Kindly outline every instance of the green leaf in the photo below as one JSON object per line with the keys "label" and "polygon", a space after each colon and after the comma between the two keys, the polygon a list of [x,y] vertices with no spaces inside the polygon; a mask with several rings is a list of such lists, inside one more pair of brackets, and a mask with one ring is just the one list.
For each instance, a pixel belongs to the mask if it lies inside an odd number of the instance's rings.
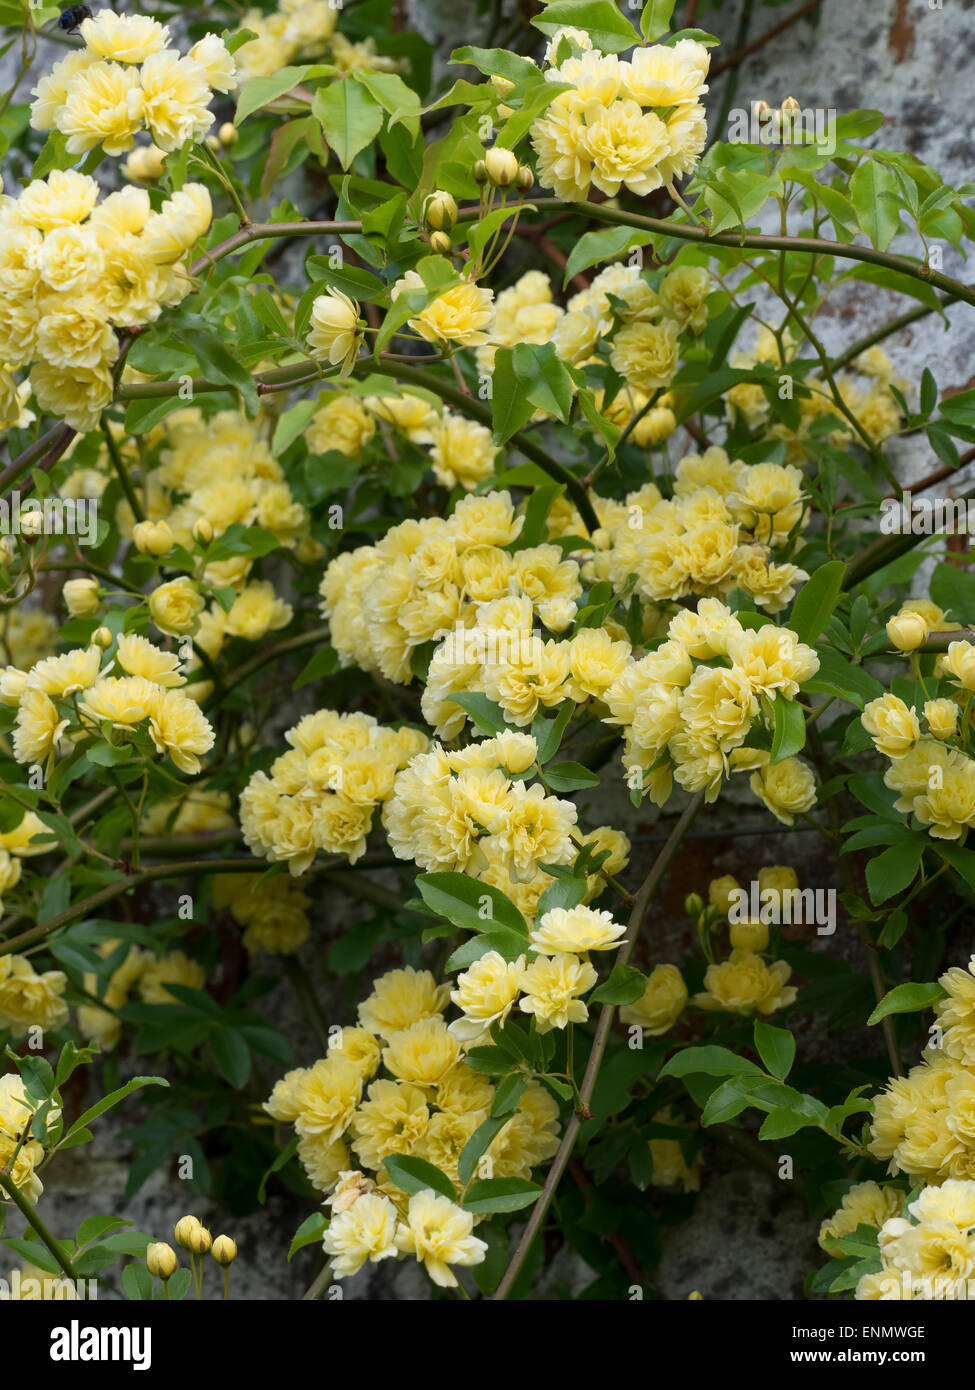
{"label": "green leaf", "polygon": [[66,1139],[85,1128],[95,1119],[119,1103],[132,1093],[146,1086],[155,1085],[169,1088],[169,1082],[164,1078],[156,1076],[137,1076],[121,1087],[103,1097],[79,1117],[74,1123],[65,1138]]}
{"label": "green leaf", "polygon": [[314,75],[323,75],[331,70],[324,66],[299,66],[283,68],[269,75],[251,78],[244,82],[238,94],[235,123],[238,127],[251,114],[291,91],[308,77]]}
{"label": "green leaf", "polygon": [[504,49],[488,49],[466,46],[453,51],[450,56],[450,63],[465,64],[475,67],[486,76],[496,75],[516,83],[527,79],[532,82],[537,79],[538,69],[531,60]]}
{"label": "green leaf", "polygon": [[816,569],[797,595],[788,620],[788,626],[805,644],[814,644],[826,626],[841,596],[842,582],[846,567],[841,561],[829,561]]}
{"label": "green leaf", "polygon": [[549,765],[545,770],[545,778],[554,792],[569,792],[599,785],[599,777],[578,763],[567,761]]}
{"label": "green leaf", "polygon": [[482,1214],[496,1214],[516,1211],[533,1204],[542,1191],[539,1185],[528,1180],[515,1177],[507,1177],[478,1181],[472,1185],[463,1199],[464,1210]]}
{"label": "green leaf", "polygon": [[561,27],[572,26],[590,34],[594,47],[605,53],[618,53],[638,43],[640,39],[633,27],[621,14],[613,0],[552,0],[540,15],[532,20],[533,25],[547,35],[554,35]]}
{"label": "green leaf", "polygon": [[256,414],[258,407],[258,398],[256,386],[249,372],[235,359],[215,332],[205,329],[181,325],[179,332],[180,337],[194,352],[206,376],[216,382],[226,383],[240,393],[251,414]]}
{"label": "green leaf", "polygon": [[770,758],[770,762],[774,764],[796,755],[804,747],[806,730],[804,713],[800,704],[795,700],[786,698],[781,692],[777,692],[773,706],[774,718],[774,730]]}
{"label": "green leaf", "polygon": [[404,1191],[411,1194],[431,1189],[455,1202],[457,1197],[453,1183],[441,1170],[431,1163],[419,1157],[397,1154],[391,1154],[384,1157],[383,1164],[391,1180]]}
{"label": "green leaf", "polygon": [[838,696],[862,710],[867,702],[885,694],[884,687],[872,676],[860,667],[854,665],[842,656],[833,647],[821,646],[816,649],[821,664],[816,674],[800,687],[803,692],[825,693]]}
{"label": "green leaf", "polygon": [[494,929],[479,934],[464,942],[448,959],[445,968],[448,972],[465,969],[490,951],[496,951],[507,961],[514,961],[525,953],[527,944],[524,937],[513,931],[506,929]]}
{"label": "green leaf", "polygon": [[507,1122],[509,1116],[505,1115],[489,1117],[480,1124],[463,1147],[458,1162],[458,1175],[460,1183],[465,1186],[470,1180],[480,1159],[496,1136]]}
{"label": "green leaf", "polygon": [[268,1181],[273,1174],[285,1166],[295,1155],[297,1151],[298,1139],[295,1135],[276,1157],[262,1177],[258,1189],[258,1202],[264,1204],[266,1200],[266,1189]]}
{"label": "green leaf", "polygon": [[524,387],[515,370],[514,363],[515,349],[503,347],[497,350],[491,384],[492,416],[494,440],[498,445],[502,445],[527,423],[534,411],[534,407],[524,391]]}
{"label": "green leaf", "polygon": [[383,124],[383,110],[372,94],[360,82],[342,79],[316,90],[311,110],[321,124],[327,141],[338,157],[343,169],[348,170],[355,156],[377,136]]}
{"label": "green leaf", "polygon": [[866,879],[871,901],[875,904],[879,904],[907,888],[917,875],[925,848],[930,842],[925,833],[916,833],[902,838],[878,855],[870,859],[866,866]]}
{"label": "green leaf", "polygon": [[569,254],[564,273],[563,289],[575,275],[595,264],[615,259],[636,247],[641,247],[651,243],[653,239],[653,233],[634,230],[624,226],[613,226],[603,230],[585,233],[575,244]]}
{"label": "green leaf", "polygon": [[654,43],[666,34],[670,27],[673,11],[675,7],[675,0],[646,0],[640,22],[641,32],[648,43]]}
{"label": "green leaf", "polygon": [[238,1031],[225,1027],[215,1029],[209,1036],[210,1046],[219,1071],[234,1089],[242,1089],[249,1079],[251,1070],[251,1054],[246,1042]]}
{"label": "green leaf", "polygon": [[425,903],[437,914],[445,917],[456,926],[479,932],[487,932],[500,926],[515,932],[524,938],[528,937],[528,928],[524,918],[513,902],[501,891],[488,884],[474,880],[461,873],[434,873],[417,876],[416,884]]}
{"label": "green leaf", "polygon": [[566,423],[572,406],[574,381],[566,365],[557,355],[553,344],[532,345],[520,342],[513,350],[513,366],[515,374],[523,386],[528,400],[536,407]]}
{"label": "green leaf", "polygon": [[531,733],[537,742],[539,764],[543,766],[558,752],[563,734],[576,708],[573,702],[566,700],[559,708],[556,718],[550,720],[540,715],[532,722]]}
{"label": "green leaf", "polygon": [[785,1107],[781,1107],[770,1111],[760,1128],[758,1138],[763,1141],[772,1141],[790,1137],[802,1128],[816,1126],[816,1121],[811,1116]]}
{"label": "green leaf", "polygon": [[324,1214],[315,1211],[301,1223],[293,1238],[287,1259],[291,1261],[295,1253],[309,1245],[320,1243],[329,1223]]}
{"label": "green leaf", "polygon": [[331,647],[325,646],[314,653],[293,684],[292,689],[297,690],[314,681],[324,679],[333,674],[338,668],[339,662],[338,653]]}
{"label": "green leaf", "polygon": [[606,981],[597,987],[589,997],[589,1002],[616,1005],[629,1005],[641,998],[646,987],[646,978],[640,971],[630,966],[617,964]]}
{"label": "green leaf", "polygon": [[580,904],[585,896],[588,889],[587,878],[570,876],[557,878],[541,894],[536,905],[536,920],[540,921],[549,911],[556,909],[570,909]]}
{"label": "green leaf", "polygon": [[467,713],[472,724],[482,733],[492,736],[512,727],[505,720],[502,708],[481,692],[458,692],[451,695],[452,702],[461,706]]}
{"label": "green leaf", "polygon": [[856,212],[859,226],[878,250],[884,251],[900,229],[900,217],[896,201],[899,195],[897,181],[891,171],[869,156],[856,170],[850,180],[849,188]]}
{"label": "green leaf", "polygon": [[767,1070],[778,1079],[783,1080],[788,1076],[793,1064],[796,1048],[795,1038],[789,1030],[773,1026],[758,1019],[754,1026],[754,1041],[756,1050]]}
{"label": "green leaf", "polygon": [[140,1263],[125,1265],[121,1275],[123,1290],[127,1299],[131,1301],[148,1301],[152,1299],[153,1289],[153,1279],[145,1265]]}
{"label": "green leaf", "polygon": [[659,1075],[680,1077],[689,1075],[704,1074],[713,1076],[748,1075],[759,1077],[763,1075],[761,1069],[754,1063],[721,1046],[707,1045],[683,1049],[668,1060],[661,1069]]}
{"label": "green leaf", "polygon": [[76,1247],[80,1250],[108,1232],[131,1223],[122,1218],[109,1215],[87,1217],[79,1226],[76,1237]]}
{"label": "green leaf", "polygon": [[939,1000],[946,997],[946,992],[938,982],[909,982],[895,987],[885,995],[867,1020],[867,1025],[874,1025],[889,1015],[916,1012],[930,1007]]}
{"label": "green leaf", "polygon": [[493,1118],[505,1118],[511,1115],[516,1109],[521,1098],[527,1087],[527,1079],[523,1076],[515,1074],[504,1079],[497,1087],[489,1115]]}

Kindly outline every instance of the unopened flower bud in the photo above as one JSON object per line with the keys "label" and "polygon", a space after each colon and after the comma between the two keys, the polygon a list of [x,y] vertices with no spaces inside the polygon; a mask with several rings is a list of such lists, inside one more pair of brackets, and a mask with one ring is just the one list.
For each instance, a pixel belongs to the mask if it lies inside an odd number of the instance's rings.
{"label": "unopened flower bud", "polygon": [[473,177],[477,183],[482,184],[486,182],[488,177],[485,160],[483,158],[476,161],[473,167]]}
{"label": "unopened flower bud", "polygon": [[205,516],[197,519],[192,528],[192,535],[194,540],[200,545],[205,546],[209,544],[213,538],[213,526]]}
{"label": "unopened flower bud", "polygon": [[790,96],[786,98],[781,107],[781,111],[783,115],[790,117],[801,111],[801,106],[796,98]]}
{"label": "unopened flower bud", "polygon": [[164,555],[173,548],[174,539],[170,526],[163,520],[156,522],[148,521],[138,522],[133,529],[133,541],[136,547],[141,553],[157,557]]}
{"label": "unopened flower bud", "polygon": [[443,255],[449,255],[452,248],[452,243],[448,233],[441,231],[437,231],[432,233],[430,240],[431,249],[438,254]]}
{"label": "unopened flower bud", "polygon": [[178,1258],[172,1247],[165,1243],[155,1243],[149,1245],[146,1252],[146,1265],[150,1274],[164,1281],[168,1280],[178,1267]]}
{"label": "unopened flower bud", "polygon": [[28,543],[34,543],[43,533],[44,521],[43,512],[39,509],[32,507],[21,512],[19,520],[21,534]]}
{"label": "unopened flower bud", "polygon": [[888,621],[886,628],[887,634],[893,646],[904,652],[914,651],[925,642],[929,634],[928,624],[920,613],[907,612],[896,615]]}
{"label": "unopened flower bud", "polygon": [[689,916],[695,919],[701,915],[704,909],[704,902],[700,895],[696,893],[691,893],[686,897],[684,905],[685,911]]}
{"label": "unopened flower bud", "polygon": [[718,908],[721,914],[727,914],[732,901],[732,894],[740,891],[740,887],[736,879],[732,875],[727,875],[712,881],[709,885],[709,902]]}
{"label": "unopened flower bud", "polygon": [[214,152],[218,152],[221,147],[218,137],[213,135],[207,135],[205,138],[205,143],[208,149]]}
{"label": "unopened flower bud", "polygon": [[186,1215],[177,1222],[174,1228],[174,1236],[178,1244],[185,1249],[191,1249],[190,1238],[195,1230],[201,1227],[201,1223],[198,1218],[192,1215]]}
{"label": "unopened flower bud", "polygon": [[211,1249],[212,1239],[209,1231],[199,1224],[191,1233],[189,1239],[189,1248],[193,1253],[204,1255]]}
{"label": "unopened flower bud", "polygon": [[423,213],[427,226],[433,230],[449,232],[456,222],[458,214],[457,203],[451,194],[442,191],[436,190],[425,199]]}
{"label": "unopened flower bud", "polygon": [[86,577],[67,580],[63,586],[62,594],[70,616],[82,618],[94,616],[100,606],[100,588],[97,579]]}
{"label": "unopened flower bud", "polygon": [[768,103],[763,100],[758,100],[753,103],[753,111],[756,119],[761,123],[767,123],[772,117],[772,112]]}
{"label": "unopened flower bud", "polygon": [[486,153],[484,161],[488,179],[498,187],[506,187],[515,182],[519,174],[519,164],[517,158],[511,150],[496,146]]}
{"label": "unopened flower bud", "polygon": [[107,649],[112,644],[113,638],[112,634],[108,627],[104,626],[100,626],[93,634],[91,640],[93,644],[98,646],[103,649]]}
{"label": "unopened flower bud", "polygon": [[729,923],[729,937],[732,948],[746,950],[754,952],[762,952],[768,947],[769,939],[769,926],[757,919],[748,919],[743,921]]}
{"label": "unopened flower bud", "polygon": [[518,186],[524,191],[531,189],[535,181],[535,176],[533,171],[528,165],[520,165],[518,170],[517,181]]}
{"label": "unopened flower bud", "polygon": [[213,1242],[210,1253],[217,1263],[223,1266],[229,1266],[237,1256],[237,1247],[235,1241],[227,1235],[220,1234]]}
{"label": "unopened flower bud", "polygon": [[235,125],[231,122],[225,122],[220,127],[218,133],[218,138],[220,142],[226,149],[236,144],[239,138],[239,133]]}

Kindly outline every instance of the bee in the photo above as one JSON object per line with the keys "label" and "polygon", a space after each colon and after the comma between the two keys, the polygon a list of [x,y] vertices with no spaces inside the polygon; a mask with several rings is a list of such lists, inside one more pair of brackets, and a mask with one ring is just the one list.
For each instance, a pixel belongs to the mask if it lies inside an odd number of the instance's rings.
{"label": "bee", "polygon": [[88,6],[83,4],[70,6],[62,11],[56,23],[58,29],[66,33],[70,33],[76,31],[84,20],[92,18],[92,12]]}

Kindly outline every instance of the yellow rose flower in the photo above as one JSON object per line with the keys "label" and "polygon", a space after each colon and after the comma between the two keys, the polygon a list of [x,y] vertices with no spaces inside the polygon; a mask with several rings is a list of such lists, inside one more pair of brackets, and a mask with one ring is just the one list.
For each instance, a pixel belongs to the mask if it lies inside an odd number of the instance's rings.
{"label": "yellow rose flower", "polygon": [[622,1023],[639,1025],[651,1036],[659,1036],[669,1031],[680,1017],[688,998],[688,991],[678,968],[671,964],[657,964],[647,979],[642,996],[632,1004],[623,1006],[619,1012]]}

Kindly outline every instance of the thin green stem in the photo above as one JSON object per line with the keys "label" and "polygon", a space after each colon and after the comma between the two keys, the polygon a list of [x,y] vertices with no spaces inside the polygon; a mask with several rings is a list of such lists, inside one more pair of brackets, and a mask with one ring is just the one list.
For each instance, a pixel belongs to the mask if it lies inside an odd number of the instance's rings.
{"label": "thin green stem", "polygon": [[136,522],[142,522],[145,518],[145,513],[132,481],[113,436],[108,422],[103,417],[100,423],[112,464],[126,498],[132,511]]}

